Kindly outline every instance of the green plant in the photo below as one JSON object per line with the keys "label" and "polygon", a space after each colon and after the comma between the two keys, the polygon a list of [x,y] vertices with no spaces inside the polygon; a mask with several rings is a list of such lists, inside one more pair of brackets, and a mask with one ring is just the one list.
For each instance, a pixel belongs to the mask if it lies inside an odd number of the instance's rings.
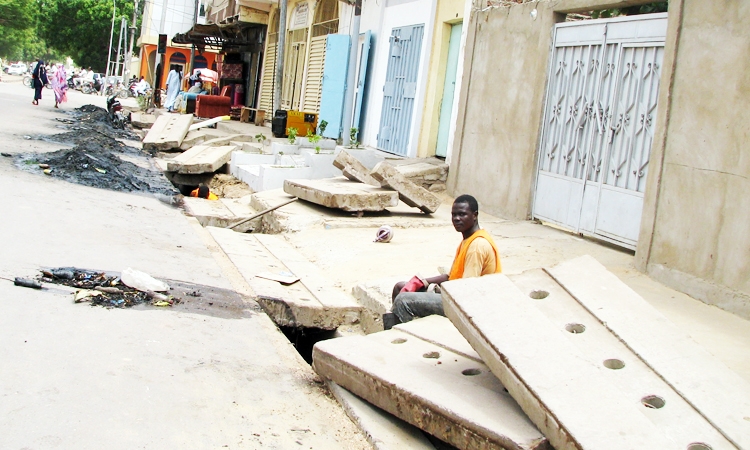
{"label": "green plant", "polygon": [[350,129],[350,148],[359,148],[360,144],[361,143],[357,140],[358,132],[359,132],[358,128],[354,127],[353,127],[351,128]]}
{"label": "green plant", "polygon": [[321,149],[319,142],[321,140],[321,136],[320,135],[308,133],[307,139],[308,139],[310,143],[315,145],[315,150],[316,154],[319,154]]}
{"label": "green plant", "polygon": [[147,96],[143,95],[140,95],[136,97],[136,99],[137,103],[141,111],[145,111],[147,108],[148,104],[148,100]]}
{"label": "green plant", "polygon": [[322,120],[319,125],[318,127],[319,131],[319,134],[322,136],[324,134],[325,130],[327,127],[328,123],[326,120]]}
{"label": "green plant", "polygon": [[291,145],[295,144],[296,138],[298,134],[298,129],[294,127],[289,127],[288,129],[287,127],[287,132],[289,144]]}
{"label": "green plant", "polygon": [[262,144],[263,148],[263,152],[265,153],[265,150],[267,138],[263,133],[260,133],[256,135],[255,134],[254,138],[257,142]]}

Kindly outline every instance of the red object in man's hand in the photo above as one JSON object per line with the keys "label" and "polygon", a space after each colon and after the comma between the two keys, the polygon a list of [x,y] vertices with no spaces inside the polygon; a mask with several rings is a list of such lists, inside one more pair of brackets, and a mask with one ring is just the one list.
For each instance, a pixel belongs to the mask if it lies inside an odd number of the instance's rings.
{"label": "red object in man's hand", "polygon": [[400,291],[401,293],[406,292],[416,292],[426,288],[427,284],[425,280],[417,276],[412,277]]}

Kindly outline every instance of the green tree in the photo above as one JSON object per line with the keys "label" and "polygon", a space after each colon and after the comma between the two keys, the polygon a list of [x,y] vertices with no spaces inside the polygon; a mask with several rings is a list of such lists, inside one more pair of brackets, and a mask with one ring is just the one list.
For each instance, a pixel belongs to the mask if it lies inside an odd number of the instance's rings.
{"label": "green tree", "polygon": [[[50,46],[70,56],[79,65],[83,67],[90,67],[99,72],[104,72],[107,60],[110,32],[112,24],[113,4],[112,0],[49,0],[44,3],[41,13],[41,24],[40,31],[43,38],[48,42]],[[121,18],[125,17],[129,22],[132,15],[134,6],[132,1],[115,1],[116,5],[115,24],[113,43],[116,47],[119,37],[119,27]]]}

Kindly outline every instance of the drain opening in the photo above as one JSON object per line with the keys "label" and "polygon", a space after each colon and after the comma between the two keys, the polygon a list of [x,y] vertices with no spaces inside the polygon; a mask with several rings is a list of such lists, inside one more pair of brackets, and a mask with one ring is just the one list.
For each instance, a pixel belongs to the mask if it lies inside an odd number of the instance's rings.
{"label": "drain opening", "polygon": [[603,364],[607,369],[617,370],[621,369],[625,367],[625,363],[621,360],[617,359],[608,359],[603,362]]}
{"label": "drain opening", "polygon": [[688,445],[687,450],[712,450],[712,447],[707,444],[698,442],[696,442]]}
{"label": "drain opening", "polygon": [[293,327],[279,326],[279,329],[292,344],[300,355],[308,364],[312,364],[312,354],[313,346],[318,342],[325,340],[330,339],[335,337],[336,330],[328,330],[316,328]]}
{"label": "drain opening", "polygon": [[547,298],[549,296],[549,292],[542,290],[535,290],[529,293],[529,297],[533,299],[539,300]]}
{"label": "drain opening", "polygon": [[586,329],[585,325],[576,323],[570,323],[565,326],[566,331],[567,331],[573,334],[578,334],[583,333]]}
{"label": "drain opening", "polygon": [[479,369],[473,368],[469,368],[471,369],[466,369],[462,371],[462,374],[466,376],[475,376],[481,374],[481,372]]}
{"label": "drain opening", "polygon": [[430,352],[423,354],[424,359],[425,358],[432,359],[439,359],[440,357],[440,353],[435,351],[431,352]]}
{"label": "drain opening", "polygon": [[[652,409],[659,409],[665,406],[665,400],[659,396],[653,395],[649,395],[641,399],[642,404],[646,407]],[[697,446],[694,450],[698,450]]]}

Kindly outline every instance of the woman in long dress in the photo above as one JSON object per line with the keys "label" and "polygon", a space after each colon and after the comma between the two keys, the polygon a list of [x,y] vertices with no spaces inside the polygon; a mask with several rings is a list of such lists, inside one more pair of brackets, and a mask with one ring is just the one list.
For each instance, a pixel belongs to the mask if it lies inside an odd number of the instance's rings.
{"label": "woman in long dress", "polygon": [[42,90],[47,83],[48,85],[48,80],[44,63],[45,61],[39,60],[32,74],[33,81],[33,85],[35,90],[35,95],[32,104],[38,105],[38,100],[42,99]]}
{"label": "woman in long dress", "polygon": [[64,68],[63,64],[58,64],[57,69],[53,76],[51,77],[50,81],[54,91],[55,97],[55,108],[59,108],[59,104],[67,101],[67,88],[68,90],[66,72]]}
{"label": "woman in long dress", "polygon": [[175,69],[171,70],[166,81],[166,85],[167,89],[165,107],[169,112],[173,111],[174,107],[175,101],[180,91],[181,85],[181,70],[179,66]]}

